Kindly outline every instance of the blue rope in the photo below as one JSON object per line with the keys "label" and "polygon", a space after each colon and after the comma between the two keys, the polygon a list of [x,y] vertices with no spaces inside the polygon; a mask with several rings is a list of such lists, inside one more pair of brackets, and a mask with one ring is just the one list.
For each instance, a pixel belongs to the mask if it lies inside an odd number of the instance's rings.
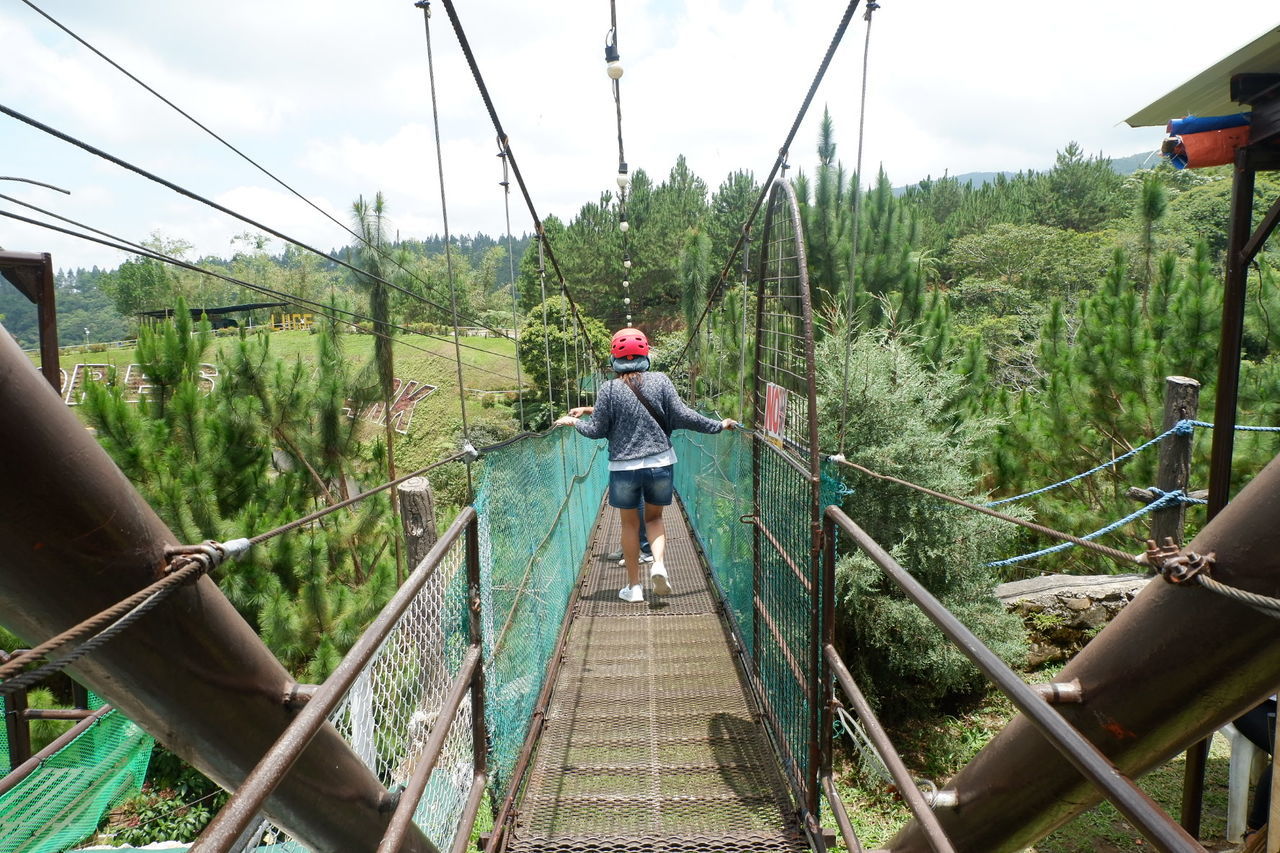
{"label": "blue rope", "polygon": [[[1103,528],[1080,537],[1085,540],[1091,540],[1115,530],[1151,512],[1173,503],[1192,500],[1188,498],[1181,489],[1171,492],[1164,492],[1152,503]],[[1075,542],[1065,542],[1034,552],[1002,560],[985,563],[989,567],[999,567],[1013,564],[1030,559],[1062,551],[1075,546]]]}
{"label": "blue rope", "polygon": [[1011,497],[989,502],[984,505],[988,508],[1042,494],[1082,479],[1134,456],[1171,435],[1187,435],[1192,434],[1196,425],[1205,425],[1197,421],[1181,420],[1170,429],[1145,443],[1107,462],[1062,481],[1041,488],[1036,490]]}
{"label": "blue rope", "polygon": [[[1234,430],[1239,431],[1268,432],[1280,432],[1280,427],[1255,426],[1235,425]],[[1202,427],[1210,429],[1214,429],[1214,424],[1209,422],[1199,421],[1184,421],[1196,427]]]}

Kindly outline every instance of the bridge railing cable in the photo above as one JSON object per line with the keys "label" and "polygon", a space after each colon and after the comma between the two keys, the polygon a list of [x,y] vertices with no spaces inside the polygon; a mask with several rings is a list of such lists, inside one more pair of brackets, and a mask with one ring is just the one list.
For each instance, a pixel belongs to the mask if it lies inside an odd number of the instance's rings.
{"label": "bridge railing cable", "polygon": [[[229,853],[253,824],[270,795],[326,722],[336,725],[389,790],[387,806],[394,814],[378,851],[399,850],[416,811],[428,837],[439,847],[453,848],[455,835],[468,836],[481,800],[473,795],[475,786],[483,787],[486,771],[483,647],[480,634],[480,569],[477,516],[474,508],[465,507],[406,581],[201,834],[192,850],[202,853]],[[457,776],[431,788],[430,803],[419,802],[437,774]],[[465,636],[465,650],[460,657],[449,652]]]}

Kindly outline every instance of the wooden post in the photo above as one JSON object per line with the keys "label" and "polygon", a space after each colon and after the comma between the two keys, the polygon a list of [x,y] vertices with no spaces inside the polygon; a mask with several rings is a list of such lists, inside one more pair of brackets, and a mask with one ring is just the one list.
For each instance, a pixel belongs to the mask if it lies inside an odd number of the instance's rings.
{"label": "wooden post", "polygon": [[[1193,436],[1189,433],[1168,435],[1160,444],[1155,487],[1166,493],[1178,490],[1188,491]],[[1163,431],[1171,430],[1179,421],[1195,419],[1197,413],[1200,384],[1197,380],[1180,376],[1168,376],[1165,381]],[[1185,504],[1180,502],[1152,512],[1151,537],[1159,545],[1171,537],[1177,544],[1182,542],[1185,517]]]}
{"label": "wooden post", "polygon": [[[1210,739],[1206,738],[1192,745],[1185,753],[1183,788],[1181,808],[1181,824],[1192,836],[1199,837],[1202,812],[1205,767],[1207,763]],[[1169,435],[1160,443],[1156,487],[1165,492],[1188,489],[1193,435]],[[1187,377],[1169,376],[1166,380],[1164,400],[1163,431],[1168,431],[1181,420],[1194,419],[1198,411],[1199,381]],[[1180,502],[1151,513],[1151,538],[1158,544],[1163,544],[1166,538],[1182,544],[1185,520],[1185,504]]]}
{"label": "wooden post", "polygon": [[410,478],[398,486],[401,516],[406,541],[409,571],[412,572],[435,544],[438,538],[433,493],[429,480],[422,476]]}

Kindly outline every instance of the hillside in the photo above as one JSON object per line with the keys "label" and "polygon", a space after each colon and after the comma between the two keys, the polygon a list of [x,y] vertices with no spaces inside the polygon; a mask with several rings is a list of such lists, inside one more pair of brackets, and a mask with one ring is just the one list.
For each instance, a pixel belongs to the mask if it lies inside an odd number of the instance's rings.
{"label": "hillside", "polygon": [[[408,472],[455,452],[461,444],[462,423],[453,342],[443,339],[404,336],[396,350],[395,375],[402,380],[436,387],[410,407],[404,420],[404,433],[395,455],[399,469]],[[515,431],[513,408],[506,395],[477,393],[483,391],[503,391],[515,388],[514,343],[506,339],[463,337],[463,382],[468,390],[467,419],[477,446],[503,439]],[[108,349],[92,346],[62,353],[61,364],[69,383],[77,382],[77,365],[109,365],[122,377],[136,360],[134,348]],[[286,362],[298,359],[311,363],[316,358],[315,337],[304,331],[270,332],[271,351]],[[342,338],[347,359],[356,364],[368,363],[372,357],[374,337],[355,333]],[[216,336],[206,361],[217,364],[219,353],[236,344],[236,335]],[[367,431],[369,438],[381,433],[372,423]],[[30,354],[34,363],[39,359],[37,353]]]}
{"label": "hillside", "polygon": [[[1140,152],[1128,156],[1111,159],[1111,167],[1116,173],[1122,175],[1129,175],[1143,168],[1151,168],[1159,163],[1159,156],[1150,152]],[[1013,178],[1018,172],[1004,171],[1000,172],[971,172],[947,176],[953,178],[961,184],[971,184],[976,187],[992,182],[1001,175],[1007,178]],[[913,184],[894,188],[895,195],[902,195]],[[1046,166],[1044,170],[1046,171],[1052,166]]]}

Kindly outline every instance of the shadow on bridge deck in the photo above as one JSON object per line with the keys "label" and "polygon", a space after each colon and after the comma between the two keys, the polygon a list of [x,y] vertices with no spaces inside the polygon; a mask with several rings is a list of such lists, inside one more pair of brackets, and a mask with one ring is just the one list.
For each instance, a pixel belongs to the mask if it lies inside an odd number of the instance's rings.
{"label": "shadow on bridge deck", "polygon": [[716,851],[734,853],[809,850],[795,818],[788,791],[717,609],[717,600],[678,504],[667,510],[667,563],[673,589],[671,596],[654,596],[647,583],[645,604],[629,604],[617,599],[626,571],[603,556],[618,547],[620,532],[617,512],[605,506],[591,542],[581,593],[542,735],[536,749],[507,849],[511,851]]}

